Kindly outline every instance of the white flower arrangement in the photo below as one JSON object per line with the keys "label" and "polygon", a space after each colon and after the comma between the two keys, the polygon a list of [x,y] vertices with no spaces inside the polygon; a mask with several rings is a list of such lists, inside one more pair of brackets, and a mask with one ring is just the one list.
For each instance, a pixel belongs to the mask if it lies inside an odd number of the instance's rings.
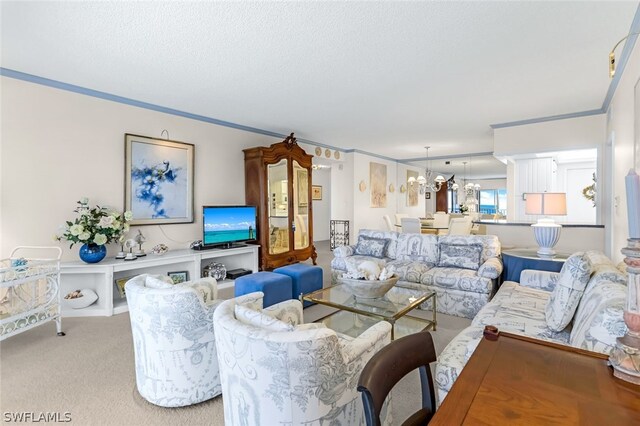
{"label": "white flower arrangement", "polygon": [[77,202],[78,206],[74,211],[80,215],[73,222],[67,221],[66,226],[62,227],[62,235],[56,235],[55,239],[59,241],[64,240],[71,242],[70,247],[77,243],[102,245],[120,241],[129,230],[129,226],[128,222],[132,219],[132,214],[129,210],[121,214],[105,207],[96,206],[89,209],[87,197],[83,197],[80,201]]}

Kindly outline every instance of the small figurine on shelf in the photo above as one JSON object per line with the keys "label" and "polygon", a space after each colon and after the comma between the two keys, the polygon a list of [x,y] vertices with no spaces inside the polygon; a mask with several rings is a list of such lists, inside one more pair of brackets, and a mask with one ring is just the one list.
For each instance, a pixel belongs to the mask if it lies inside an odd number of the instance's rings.
{"label": "small figurine on shelf", "polygon": [[133,248],[136,244],[136,240],[134,239],[129,239],[125,241],[124,246],[129,249],[129,253],[127,253],[125,258],[124,259],[125,261],[136,260],[137,258],[135,254],[133,252]]}
{"label": "small figurine on shelf", "polygon": [[121,235],[118,240],[118,242],[120,245],[120,250],[115,257],[115,259],[125,259],[126,255],[124,251],[125,237],[125,235]]}
{"label": "small figurine on shelf", "polygon": [[141,257],[146,256],[146,254],[142,248],[142,244],[144,243],[146,239],[143,235],[140,230],[138,230],[138,234],[134,238],[136,243],[139,245],[138,250],[134,251],[136,252],[134,253],[136,257]]}

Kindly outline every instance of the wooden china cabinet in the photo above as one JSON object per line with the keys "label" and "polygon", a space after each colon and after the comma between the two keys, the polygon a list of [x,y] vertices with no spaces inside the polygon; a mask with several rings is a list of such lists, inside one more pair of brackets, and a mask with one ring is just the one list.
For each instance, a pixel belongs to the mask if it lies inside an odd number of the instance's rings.
{"label": "wooden china cabinet", "polygon": [[269,147],[257,147],[243,150],[245,155],[245,194],[247,204],[257,206],[259,226],[258,230],[260,247],[260,266],[262,270],[269,270],[285,265],[303,261],[311,257],[315,265],[317,256],[313,241],[312,199],[311,186],[312,157],[299,147],[293,133],[284,140]]}

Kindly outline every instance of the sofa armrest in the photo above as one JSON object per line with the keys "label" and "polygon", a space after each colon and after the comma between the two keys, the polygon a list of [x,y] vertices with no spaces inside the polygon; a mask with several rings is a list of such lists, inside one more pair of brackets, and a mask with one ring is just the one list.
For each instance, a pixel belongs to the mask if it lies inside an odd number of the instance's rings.
{"label": "sofa armrest", "polygon": [[502,274],[503,268],[503,264],[501,260],[497,257],[493,257],[486,260],[480,267],[477,272],[479,276],[487,278],[494,279],[498,278]]}
{"label": "sofa armrest", "polygon": [[560,274],[555,272],[532,270],[522,270],[520,278],[520,285],[534,289],[543,290],[551,292],[555,287]]}
{"label": "sofa armrest", "polygon": [[301,302],[295,299],[291,299],[273,305],[263,309],[263,313],[284,322],[295,326],[303,323],[303,307]]}
{"label": "sofa armrest", "polygon": [[[344,362],[348,364],[364,356],[369,350],[372,355],[391,342],[391,324],[385,321],[381,321],[372,326],[356,338],[342,345],[342,351]],[[344,340],[338,339],[342,342]]]}
{"label": "sofa armrest", "polygon": [[346,246],[342,246],[336,247],[333,251],[334,256],[336,257],[343,258],[351,256],[355,253],[355,245],[350,245]]}

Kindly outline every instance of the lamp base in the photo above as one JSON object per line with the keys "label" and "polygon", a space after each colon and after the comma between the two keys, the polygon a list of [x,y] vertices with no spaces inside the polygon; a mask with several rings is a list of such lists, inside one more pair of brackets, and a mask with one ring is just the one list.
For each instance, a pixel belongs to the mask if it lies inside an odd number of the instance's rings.
{"label": "lamp base", "polygon": [[562,227],[560,224],[556,224],[552,219],[540,219],[537,223],[532,225],[534,236],[539,247],[536,254],[543,258],[550,258],[554,257],[556,253],[553,248],[559,240]]}

